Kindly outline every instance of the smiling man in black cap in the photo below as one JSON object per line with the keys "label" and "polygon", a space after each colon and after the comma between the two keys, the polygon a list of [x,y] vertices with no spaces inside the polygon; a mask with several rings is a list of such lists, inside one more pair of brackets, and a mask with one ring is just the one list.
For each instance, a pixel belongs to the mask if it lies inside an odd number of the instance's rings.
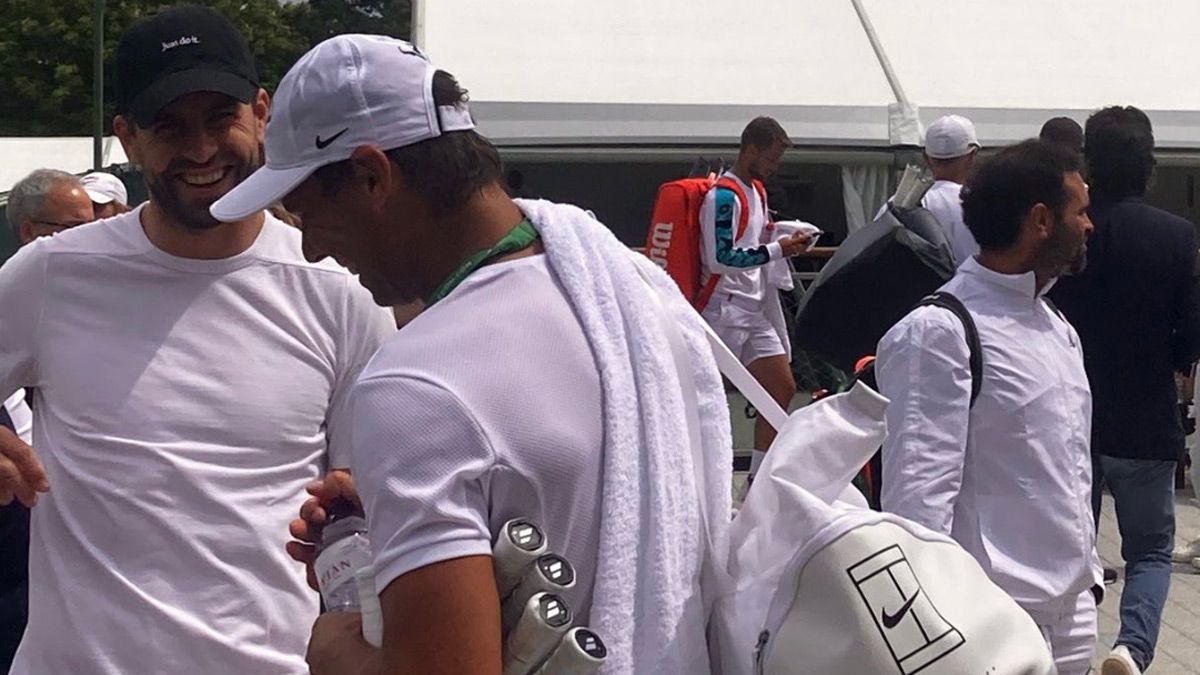
{"label": "smiling man in black cap", "polygon": [[342,267],[305,262],[298,231],[260,210],[229,224],[211,218],[208,207],[258,167],[268,105],[246,41],[222,15],[205,7],[176,7],[136,23],[123,35],[116,58],[118,116],[113,125],[128,155],[143,171],[151,200],[132,212],[64,232],[25,247],[0,269],[0,391],[35,388],[33,449],[0,428],[0,505],[16,498],[32,508],[28,627],[11,672],[18,675],[160,673],[294,674],[308,672],[302,654],[319,603],[284,550],[286,526],[305,496],[305,486],[331,468],[348,466],[347,397],[351,382],[395,324]]}

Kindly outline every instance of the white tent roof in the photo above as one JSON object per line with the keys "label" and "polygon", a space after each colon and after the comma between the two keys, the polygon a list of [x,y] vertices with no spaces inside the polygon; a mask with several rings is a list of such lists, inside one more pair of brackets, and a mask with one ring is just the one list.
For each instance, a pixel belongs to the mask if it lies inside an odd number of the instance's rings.
{"label": "white tent roof", "polygon": [[[0,164],[0,193],[7,193],[15,183],[36,169],[43,168],[59,169],[74,174],[81,174],[93,169],[93,140],[89,137],[0,137],[0,157],[5,158]],[[103,138],[102,166],[124,163],[128,161],[120,144],[114,137]]]}
{"label": "white tent roof", "polygon": [[[735,141],[746,121],[757,114],[775,115],[801,145],[889,146],[888,104],[896,101],[850,0],[747,0],[733,4],[711,0],[611,0],[601,3],[579,0],[417,0],[416,40],[438,65],[455,74],[469,91],[483,132],[502,144],[727,143]],[[1200,4],[1154,0],[1134,6],[1118,0],[961,0],[862,0],[908,98],[926,123],[949,111],[974,118],[984,144],[1000,144],[1036,134],[1043,120],[1062,113],[1083,121],[1091,110],[1109,104],[1136,104],[1151,114],[1160,146],[1200,149],[1200,44],[1192,33],[1200,21]]]}

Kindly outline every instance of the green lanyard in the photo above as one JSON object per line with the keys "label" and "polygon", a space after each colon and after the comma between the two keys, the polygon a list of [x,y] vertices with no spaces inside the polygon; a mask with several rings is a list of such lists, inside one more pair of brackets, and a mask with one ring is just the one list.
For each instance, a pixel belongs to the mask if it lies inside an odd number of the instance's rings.
{"label": "green lanyard", "polygon": [[491,248],[477,252],[465,260],[437,287],[426,301],[426,307],[431,306],[445,297],[461,284],[464,279],[490,259],[524,249],[537,240],[540,236],[528,219],[524,219]]}

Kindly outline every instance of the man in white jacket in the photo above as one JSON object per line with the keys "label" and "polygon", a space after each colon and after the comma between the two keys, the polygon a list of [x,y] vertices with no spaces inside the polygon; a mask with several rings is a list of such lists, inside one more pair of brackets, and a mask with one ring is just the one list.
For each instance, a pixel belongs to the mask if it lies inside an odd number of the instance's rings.
{"label": "man in white jacket", "polygon": [[950,536],[976,557],[987,574],[1035,619],[1051,647],[1061,675],[1082,675],[1088,671],[1095,642],[1097,590],[1101,581],[1090,502],[1091,476],[1090,439],[1091,395],[1076,331],[1042,298],[1058,276],[1081,264],[1092,227],[1087,212],[1089,201],[1076,155],[1039,141],[1027,141],[1002,151],[978,171],[963,190],[963,216],[981,248],[942,289],[962,302],[977,328],[982,357],[981,388],[973,402],[969,344],[964,323],[943,307],[925,306],[914,310],[885,335],[879,344],[877,374],[881,392],[891,400],[886,415],[888,433],[883,448],[882,508]]}

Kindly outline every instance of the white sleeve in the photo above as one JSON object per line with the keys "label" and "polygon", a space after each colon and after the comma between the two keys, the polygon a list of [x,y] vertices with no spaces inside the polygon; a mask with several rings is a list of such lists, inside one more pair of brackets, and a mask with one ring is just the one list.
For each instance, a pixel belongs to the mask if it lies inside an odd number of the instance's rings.
{"label": "white sleeve", "polygon": [[881,453],[883,468],[881,500],[883,510],[910,519],[947,536],[952,531],[954,506],[960,491],[967,447],[972,377],[969,364],[969,349],[961,321],[947,310],[926,306],[913,312],[885,335],[878,347],[876,374],[881,393],[890,400],[885,416],[887,432]]}
{"label": "white sleeve", "polygon": [[390,309],[376,305],[369,294],[354,277],[346,276],[348,286],[342,318],[340,341],[338,345],[336,378],[326,421],[326,433],[329,456],[329,468],[346,468],[350,466],[351,446],[350,400],[353,387],[360,373],[386,338],[396,332],[395,319]]}
{"label": "white sleeve", "polygon": [[43,243],[35,242],[24,247],[0,267],[0,393],[5,399],[19,388],[37,385],[37,347],[45,295],[47,257]]}
{"label": "white sleeve", "polygon": [[495,461],[493,449],[473,415],[455,394],[426,380],[397,376],[381,376],[365,379],[356,386],[354,397],[354,453],[353,470],[368,520],[369,535],[375,558],[375,578],[379,592],[403,574],[438,562],[471,555],[491,555],[488,484]]}

